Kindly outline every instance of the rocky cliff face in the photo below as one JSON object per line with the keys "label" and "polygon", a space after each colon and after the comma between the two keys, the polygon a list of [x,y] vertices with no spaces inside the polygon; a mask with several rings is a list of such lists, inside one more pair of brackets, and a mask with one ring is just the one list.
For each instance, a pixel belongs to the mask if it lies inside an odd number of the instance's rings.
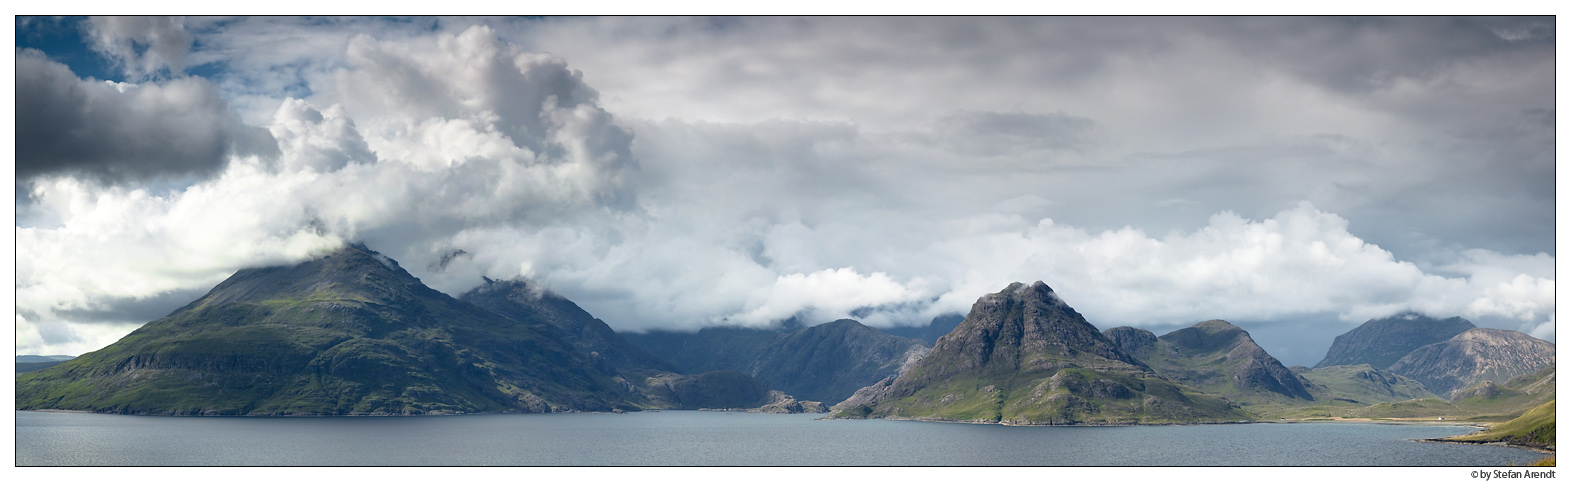
{"label": "rocky cliff face", "polygon": [[1124,326],[1109,329],[1103,332],[1106,337],[1122,350],[1137,359],[1144,360],[1150,356],[1152,350],[1158,342],[1158,338],[1153,332],[1143,329]]}
{"label": "rocky cliff face", "polygon": [[1028,286],[1017,282],[1000,292],[984,296],[977,301],[963,322],[936,344],[932,351],[902,374],[869,386],[834,408],[838,417],[887,417],[1026,424],[1124,424],[1235,420],[1248,417],[1235,404],[1176,384],[1156,374],[1101,333],[1065,303],[1043,282]]}
{"label": "rocky cliff face", "polygon": [[386,257],[357,244],[296,265],[241,270],[197,300],[166,317],[147,324],[112,345],[57,366],[17,377],[17,403],[21,409],[67,409],[124,413],[222,415],[318,415],[488,412],[599,411],[637,408],[628,389],[616,380],[614,372],[598,369],[546,325],[509,320],[430,289]]}
{"label": "rocky cliff face", "polygon": [[1326,356],[1315,368],[1339,365],[1368,364],[1375,368],[1388,369],[1398,360],[1419,347],[1443,341],[1475,327],[1470,321],[1457,317],[1437,319],[1413,312],[1408,312],[1381,319],[1373,319],[1356,328],[1336,337]]}
{"label": "rocky cliff face", "polygon": [[1451,397],[1454,391],[1484,380],[1503,382],[1513,377],[1534,372],[1554,363],[1555,352],[1553,344],[1519,332],[1484,328],[1473,328],[1444,341],[1420,347],[1395,362],[1391,367],[1391,371],[1423,383],[1427,389],[1443,397]]}

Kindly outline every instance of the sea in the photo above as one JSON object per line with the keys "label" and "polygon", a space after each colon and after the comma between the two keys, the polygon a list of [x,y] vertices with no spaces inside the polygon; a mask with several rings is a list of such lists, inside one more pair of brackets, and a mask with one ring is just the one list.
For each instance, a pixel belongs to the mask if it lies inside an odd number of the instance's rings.
{"label": "sea", "polygon": [[488,414],[446,416],[282,418],[139,416],[81,413],[16,411],[16,465],[21,466],[1155,466],[1437,466],[1482,467],[1529,464],[1545,455],[1511,447],[1418,442],[1422,439],[1464,434],[1478,429],[1464,426],[1326,422],[1114,427],[1015,426],[880,420],[822,420],[820,414],[769,414],[715,411],[657,411],[626,413]]}

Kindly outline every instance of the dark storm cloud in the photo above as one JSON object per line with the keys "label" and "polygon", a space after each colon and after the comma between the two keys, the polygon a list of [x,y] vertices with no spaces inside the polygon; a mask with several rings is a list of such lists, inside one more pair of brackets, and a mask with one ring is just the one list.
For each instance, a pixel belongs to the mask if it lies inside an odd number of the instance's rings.
{"label": "dark storm cloud", "polygon": [[199,78],[181,78],[160,83],[118,84],[77,78],[65,65],[50,60],[36,50],[20,50],[17,55],[17,154],[16,174],[19,181],[52,174],[83,175],[111,182],[142,181],[160,177],[210,176],[226,163],[226,153],[271,155],[278,148],[266,130],[241,125],[228,113],[226,104],[208,82]]}

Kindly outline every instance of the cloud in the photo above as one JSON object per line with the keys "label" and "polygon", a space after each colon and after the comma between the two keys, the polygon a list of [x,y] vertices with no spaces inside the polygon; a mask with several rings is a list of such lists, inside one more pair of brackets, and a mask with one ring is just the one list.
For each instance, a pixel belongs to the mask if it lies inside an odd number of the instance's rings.
{"label": "cloud", "polygon": [[1048,114],[981,112],[962,112],[941,117],[937,123],[937,131],[931,137],[951,141],[949,149],[959,153],[988,156],[1008,154],[1018,155],[1028,150],[1063,150],[1078,151],[1089,147],[1096,132],[1096,123],[1090,119],[1058,113]]}
{"label": "cloud", "polygon": [[[441,291],[457,295],[481,280],[523,276],[572,299],[619,330],[690,329],[725,323],[763,325],[793,315],[810,324],[850,316],[878,326],[926,322],[938,314],[965,312],[978,297],[1016,281],[1044,280],[1098,326],[1174,327],[1216,317],[1268,326],[1338,327],[1408,308],[1553,337],[1553,270],[1551,77],[1541,28],[1521,30],[1511,18],[1484,27],[1447,21],[1348,22],[1310,19],[549,19],[259,19],[187,19],[193,42],[185,64],[211,66],[215,76],[112,85],[86,81],[37,54],[19,53],[19,97],[29,77],[50,106],[94,106],[102,115],[55,122],[47,108],[25,111],[41,125],[84,125],[110,134],[109,143],[70,147],[95,154],[67,170],[19,157],[34,180],[18,213],[18,305],[30,347],[85,346],[118,321],[111,313],[145,313],[169,297],[208,288],[240,267],[289,262],[347,240],[365,241]],[[248,155],[235,132],[261,132],[270,153]],[[136,180],[160,174],[197,177],[174,187]],[[225,126],[173,127],[176,112]],[[1269,37],[1280,30],[1302,33],[1289,45]],[[1301,70],[1290,61],[1296,54],[1325,71]],[[94,172],[129,182],[93,183]]]}
{"label": "cloud", "polygon": [[150,78],[162,69],[173,75],[180,75],[186,66],[185,58],[192,45],[192,39],[184,27],[184,19],[179,17],[134,16],[90,17],[87,25],[91,38],[90,47],[119,64],[130,78]]}
{"label": "cloud", "polygon": [[341,107],[335,106],[323,113],[303,100],[287,98],[276,112],[269,131],[288,155],[281,159],[281,168],[288,172],[310,169],[317,172],[331,172],[342,168],[351,162],[367,163],[374,162],[375,157],[356,129],[352,120],[345,115]]}
{"label": "cloud", "polygon": [[[1088,228],[1111,229],[1128,223],[1156,232],[1201,227],[1209,214],[1228,210],[1259,219],[1306,199],[1349,219],[1366,238],[1407,259],[1439,261],[1471,247],[1506,252],[1552,252],[1553,130],[1537,113],[1553,108],[1553,31],[1548,17],[1521,18],[948,18],[700,19],[583,18],[493,23],[501,35],[534,49],[549,51],[573,63],[605,96],[607,108],[626,118],[748,125],[773,120],[848,122],[869,137],[908,131],[914,140],[942,138],[957,155],[911,161],[977,168],[979,154],[1009,152],[1010,165],[980,164],[997,172],[1058,163],[1103,170],[1036,181],[1059,204],[1055,219]],[[1094,121],[1094,137],[1067,123],[1052,136],[960,136],[935,126],[958,112]],[[1032,141],[1096,148],[1086,154],[1029,152]],[[1194,203],[1151,210],[1151,203],[1167,199],[1191,199]]]}
{"label": "cloud", "polygon": [[[638,167],[630,152],[631,135],[594,104],[594,94],[559,59],[518,52],[481,28],[407,44],[360,40],[352,66],[336,75],[336,93],[391,92],[390,96],[339,95],[346,103],[321,108],[307,100],[284,98],[265,130],[279,149],[273,157],[243,157],[222,149],[207,151],[222,160],[214,176],[169,190],[91,182],[95,169],[129,178],[135,174],[110,163],[37,174],[27,193],[35,202],[19,210],[18,245],[18,306],[41,336],[68,327],[130,321],[105,315],[135,302],[212,286],[239,268],[296,261],[349,240],[363,240],[415,267],[434,262],[463,230],[549,224],[585,213],[618,213],[634,203],[631,175]],[[135,107],[191,92],[216,101],[204,80],[190,78],[153,85],[108,87],[90,94],[111,98],[106,128],[159,129],[135,115]],[[21,69],[28,74],[43,72],[73,88],[92,89],[99,85],[77,79],[64,67],[35,55]],[[421,85],[445,85],[455,90],[403,91],[413,85],[375,75],[400,70],[419,73]],[[176,171],[132,156],[123,165],[151,172]],[[102,151],[122,158],[139,154],[134,143]],[[454,70],[450,56],[495,70]],[[49,107],[69,106],[70,95],[39,103]],[[484,89],[465,92],[457,86],[484,81]],[[123,101],[124,94],[154,96]],[[221,101],[209,113],[222,115]]]}
{"label": "cloud", "polygon": [[78,79],[65,65],[50,60],[36,50],[20,50],[17,56],[17,116],[28,121],[17,123],[17,179],[26,180],[48,175],[77,174],[114,182],[143,181],[161,177],[210,176],[222,168],[230,154],[267,156],[277,151],[268,132],[239,124],[210,84],[199,78],[180,78],[159,83],[129,84]]}
{"label": "cloud", "polygon": [[746,325],[760,325],[797,316],[809,311],[808,319],[814,321],[843,318],[851,315],[852,310],[913,301],[917,294],[891,279],[883,272],[864,276],[849,268],[819,270],[811,273],[795,273],[778,277],[762,299],[750,300],[746,311],[727,320]]}

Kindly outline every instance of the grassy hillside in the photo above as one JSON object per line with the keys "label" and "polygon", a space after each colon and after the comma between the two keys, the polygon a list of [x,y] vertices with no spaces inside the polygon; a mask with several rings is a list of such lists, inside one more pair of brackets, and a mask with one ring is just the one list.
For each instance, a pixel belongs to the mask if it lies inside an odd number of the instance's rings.
{"label": "grassy hillside", "polygon": [[66,409],[121,413],[208,415],[316,415],[637,409],[613,375],[597,371],[549,328],[507,320],[430,289],[389,260],[362,247],[352,247],[294,266],[242,270],[200,299],[162,319],[148,323],[112,345],[48,369],[17,376],[17,409]]}
{"label": "grassy hillside", "polygon": [[1491,427],[1481,432],[1461,436],[1451,437],[1445,440],[1469,442],[1505,442],[1511,444],[1553,449],[1555,445],[1555,402],[1551,401],[1534,408],[1514,419]]}
{"label": "grassy hillside", "polygon": [[1148,372],[1095,370],[1073,367],[1049,372],[956,376],[903,397],[881,401],[864,414],[888,417],[1024,424],[1138,424],[1189,423],[1246,420],[1254,417],[1226,400],[1179,385]]}

